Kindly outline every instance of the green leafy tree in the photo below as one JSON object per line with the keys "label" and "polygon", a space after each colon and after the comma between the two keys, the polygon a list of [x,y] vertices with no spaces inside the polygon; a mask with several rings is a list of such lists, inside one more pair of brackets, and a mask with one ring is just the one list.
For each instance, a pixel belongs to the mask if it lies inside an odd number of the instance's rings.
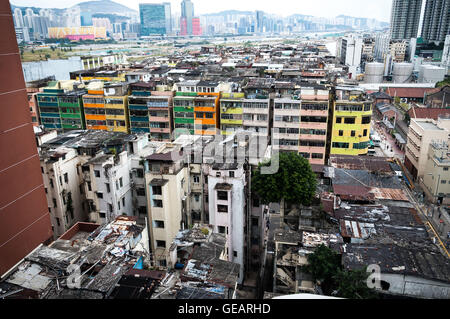
{"label": "green leafy tree", "polygon": [[308,265],[302,267],[302,270],[312,275],[313,279],[317,282],[319,282],[325,294],[331,294],[336,286],[335,279],[336,274],[340,271],[341,266],[341,262],[340,257],[336,252],[326,246],[322,244],[315,249],[314,253],[308,255]]}
{"label": "green leafy tree", "polygon": [[[258,169],[254,172],[252,180],[252,189],[258,196],[264,204],[275,203],[281,202],[281,206],[286,202],[293,204],[297,204],[310,205],[315,194],[317,181],[314,173],[312,170],[309,162],[299,154],[291,152],[279,153],[278,156],[265,163],[260,163]],[[261,174],[261,166],[270,166],[272,161],[277,161],[279,169],[275,174]]]}
{"label": "green leafy tree", "polygon": [[339,270],[334,277],[334,281],[337,285],[336,289],[337,291],[337,296],[344,298],[355,299],[373,299],[378,297],[374,289],[367,287],[367,279],[369,275],[366,268],[358,270],[351,270],[345,271]]}

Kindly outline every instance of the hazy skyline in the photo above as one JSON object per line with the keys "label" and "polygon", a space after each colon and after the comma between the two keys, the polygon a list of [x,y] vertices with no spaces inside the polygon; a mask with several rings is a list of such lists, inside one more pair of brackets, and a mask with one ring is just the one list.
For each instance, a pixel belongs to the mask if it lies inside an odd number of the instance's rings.
{"label": "hazy skyline", "polygon": [[[267,13],[285,16],[293,14],[300,14],[331,18],[340,15],[344,15],[356,17],[372,18],[380,21],[389,22],[392,2],[392,0],[313,0],[279,0],[275,1],[271,0],[229,0],[225,1],[209,0],[192,0],[196,15],[223,11],[228,10],[252,11],[261,10]],[[85,1],[81,0],[13,0],[9,2],[18,6],[30,6],[46,8],[67,8]],[[133,9],[138,10],[139,3],[154,3],[171,2],[172,13],[181,12],[180,8],[181,0],[112,0]]]}

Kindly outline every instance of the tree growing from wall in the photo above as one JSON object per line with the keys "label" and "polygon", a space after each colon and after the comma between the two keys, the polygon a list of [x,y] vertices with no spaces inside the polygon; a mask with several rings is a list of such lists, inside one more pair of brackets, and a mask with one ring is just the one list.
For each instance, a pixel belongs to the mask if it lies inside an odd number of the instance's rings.
{"label": "tree growing from wall", "polygon": [[[285,203],[304,205],[310,205],[316,192],[316,187],[317,183],[315,175],[311,168],[310,162],[299,154],[292,152],[286,153],[279,153],[278,157],[274,157],[268,162],[259,164],[258,169],[253,173],[252,182],[252,191],[255,192],[264,204],[275,203],[280,203],[284,206]],[[277,161],[279,169],[275,174],[261,174],[261,167],[271,165],[272,161]]]}

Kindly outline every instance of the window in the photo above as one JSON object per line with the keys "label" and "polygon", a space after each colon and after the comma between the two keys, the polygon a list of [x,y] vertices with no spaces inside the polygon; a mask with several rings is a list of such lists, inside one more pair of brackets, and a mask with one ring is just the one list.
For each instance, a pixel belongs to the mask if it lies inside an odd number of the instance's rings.
{"label": "window", "polygon": [[136,174],[138,178],[142,178],[144,177],[144,173],[143,169],[137,169],[136,172]]}
{"label": "window", "polygon": [[50,214],[51,212],[51,207],[48,207],[48,210]]}
{"label": "window", "polygon": [[57,206],[57,202],[55,198],[53,198],[53,202],[55,209]]}
{"label": "window", "polygon": [[57,226],[60,226],[60,219],[58,218],[56,218],[57,224]]}
{"label": "window", "polygon": [[448,167],[444,167],[443,169],[444,171],[448,171],[450,169]]}
{"label": "window", "polygon": [[163,203],[162,200],[153,200],[153,207],[155,207],[162,208],[163,207]]}
{"label": "window", "polygon": [[123,181],[122,176],[119,180],[120,188],[124,187],[123,186]]}
{"label": "window", "polygon": [[44,169],[45,168],[41,167],[41,172],[44,173]]}
{"label": "window", "polygon": [[312,153],[311,156],[313,159],[323,159],[323,154],[321,153]]}
{"label": "window", "polygon": [[365,116],[363,117],[362,118],[362,124],[370,124],[371,120],[371,117],[369,116]]}
{"label": "window", "polygon": [[222,234],[225,234],[226,230],[227,229],[223,226],[218,226],[218,232]]}
{"label": "window", "polygon": [[145,196],[145,189],[143,188],[138,188],[136,191],[137,195],[140,196]]}
{"label": "window", "polygon": [[353,145],[353,149],[364,149],[368,148],[368,146],[369,142],[363,142],[359,143],[354,143]]}
{"label": "window", "polygon": [[332,145],[333,148],[349,148],[349,143],[335,142],[333,142]]}
{"label": "window", "polygon": [[343,136],[343,130],[339,130],[339,136]]}
{"label": "window", "polygon": [[368,130],[366,129],[364,129],[363,134],[363,136],[367,136]]}
{"label": "window", "polygon": [[234,178],[235,176],[234,172],[235,173],[234,171],[230,171],[229,173],[229,177],[230,177]]}
{"label": "window", "polygon": [[233,255],[234,257],[238,257],[238,255],[237,251],[233,251]]}
{"label": "window", "polygon": [[153,195],[162,195],[162,187],[160,186],[152,186],[152,191]]}
{"label": "window", "polygon": [[119,190],[119,186],[118,181],[115,182],[116,186],[116,190]]}
{"label": "window", "polygon": [[113,208],[112,204],[108,204],[108,206],[109,212],[113,212]]}
{"label": "window", "polygon": [[218,212],[223,213],[228,213],[228,206],[226,205],[217,205],[217,208]]}
{"label": "window", "polygon": [[336,123],[342,123],[342,118],[341,117],[337,117],[336,119]]}
{"label": "window", "polygon": [[120,201],[117,202],[118,210],[122,209],[121,208]]}
{"label": "window", "polygon": [[198,175],[194,175],[193,178],[193,180],[195,184],[199,184],[200,182],[200,177]]}
{"label": "window", "polygon": [[299,152],[299,155],[306,159],[309,159],[310,157],[310,153],[304,152]]}
{"label": "window", "polygon": [[355,124],[356,122],[356,118],[354,117],[348,117],[344,119],[344,123],[347,124]]}
{"label": "window", "polygon": [[166,246],[166,242],[161,240],[156,240],[156,246],[159,248],[165,248]]}
{"label": "window", "polygon": [[99,216],[100,218],[105,219],[106,217],[106,213],[100,212],[99,211]]}
{"label": "window", "polygon": [[157,228],[164,228],[164,221],[155,220],[154,223],[154,227]]}
{"label": "window", "polygon": [[107,193],[110,193],[110,184],[108,183],[105,184],[106,186]]}
{"label": "window", "polygon": [[87,182],[88,190],[88,191],[92,191],[91,184],[91,182]]}
{"label": "window", "polygon": [[49,181],[50,183],[50,185],[53,189],[54,187],[53,180],[51,179]]}
{"label": "window", "polygon": [[122,204],[124,208],[125,206],[125,197],[122,198]]}
{"label": "window", "polygon": [[63,177],[59,176],[59,180],[61,187],[63,185],[62,178]]}
{"label": "window", "polygon": [[47,195],[48,191],[47,188],[45,186],[45,192]]}
{"label": "window", "polygon": [[448,182],[445,180],[441,180],[441,184],[446,184]]}
{"label": "window", "polygon": [[351,137],[355,137],[356,133],[356,132],[352,130],[351,133]]}
{"label": "window", "polygon": [[94,170],[94,173],[95,177],[99,178],[100,176],[100,171],[96,170]]}
{"label": "window", "polygon": [[147,213],[147,208],[144,206],[140,206],[138,209],[138,214],[141,215],[146,215]]}
{"label": "window", "polygon": [[103,198],[103,193],[99,192],[97,194],[98,199],[99,198]]}
{"label": "window", "polygon": [[194,198],[196,202],[199,202],[200,198],[200,196],[198,195],[194,195]]}
{"label": "window", "polygon": [[218,200],[228,200],[228,192],[226,191],[217,191],[217,196]]}

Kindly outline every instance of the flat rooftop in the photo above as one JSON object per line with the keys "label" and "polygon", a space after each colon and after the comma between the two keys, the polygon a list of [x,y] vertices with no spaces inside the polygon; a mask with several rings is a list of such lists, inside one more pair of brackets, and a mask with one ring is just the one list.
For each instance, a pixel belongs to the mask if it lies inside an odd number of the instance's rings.
{"label": "flat rooftop", "polygon": [[416,121],[416,122],[422,129],[427,130],[435,130],[442,131],[443,129],[438,127],[437,125],[431,122],[420,121]]}

